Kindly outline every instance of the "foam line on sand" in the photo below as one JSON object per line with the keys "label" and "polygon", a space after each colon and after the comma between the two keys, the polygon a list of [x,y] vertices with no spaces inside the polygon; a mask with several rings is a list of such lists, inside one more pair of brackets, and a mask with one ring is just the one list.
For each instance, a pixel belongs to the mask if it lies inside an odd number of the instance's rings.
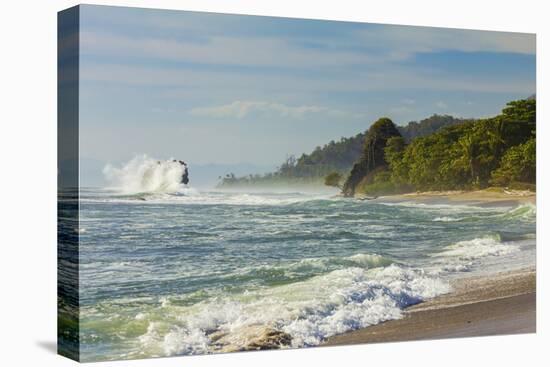
{"label": "foam line on sand", "polygon": [[403,318],[389,321],[329,338],[323,345],[343,345],[384,342],[462,337],[485,336],[508,334],[532,333],[536,331],[536,279],[535,270],[531,268],[484,277],[474,277],[456,280],[453,284],[454,291],[407,309]]}

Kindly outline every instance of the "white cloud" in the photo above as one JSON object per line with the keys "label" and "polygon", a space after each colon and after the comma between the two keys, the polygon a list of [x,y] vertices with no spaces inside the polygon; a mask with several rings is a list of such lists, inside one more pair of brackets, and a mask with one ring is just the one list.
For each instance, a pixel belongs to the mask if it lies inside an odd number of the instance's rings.
{"label": "white cloud", "polygon": [[[218,65],[232,65],[262,67],[320,68],[375,64],[382,65],[388,62],[406,59],[419,52],[436,52],[446,50],[453,50],[467,52],[508,52],[528,54],[535,54],[535,35],[504,32],[475,31],[437,28],[389,26],[360,31],[346,39],[337,42],[333,40],[301,39],[319,44],[319,48],[305,48],[285,37],[231,36],[206,36],[199,40],[145,37],[132,37],[104,32],[90,31],[81,31],[80,36],[81,51],[84,55],[105,56],[119,56]],[[367,52],[363,47],[374,48],[376,52]]]}
{"label": "white cloud", "polygon": [[[365,41],[381,50],[392,51],[396,57],[401,52],[430,52],[442,50],[501,52],[509,52],[529,54],[535,54],[535,35],[526,33],[489,31],[434,27],[397,25],[386,25],[363,23],[354,23],[358,25],[364,25],[364,29],[336,39],[329,37],[320,38],[309,35],[294,35],[302,40],[307,41],[313,41],[323,45],[339,47],[344,46],[351,48],[365,45]],[[92,19],[110,28],[113,24],[117,27],[134,28],[142,30],[150,28],[155,30],[162,29],[168,30],[175,34],[208,38],[227,34],[232,31],[239,33],[248,41],[256,39],[262,41],[266,37],[259,37],[251,24],[262,24],[262,18],[251,16],[240,16],[216,14],[175,12],[171,11],[163,12],[144,11],[125,8],[104,10],[100,7],[88,6],[86,10],[86,19]],[[294,19],[295,24],[300,24],[304,20]]]}
{"label": "white cloud", "polygon": [[112,64],[83,64],[80,69],[81,81],[116,83],[134,86],[157,86],[185,88],[187,90],[202,91],[211,95],[214,90],[218,95],[224,91],[234,95],[238,89],[252,93],[272,93],[281,91],[295,93],[362,92],[388,90],[422,89],[426,90],[449,91],[512,93],[526,94],[533,93],[535,84],[534,80],[517,79],[512,75],[500,78],[486,77],[473,77],[441,73],[433,70],[420,71],[407,68],[389,68],[384,72],[358,72],[334,75],[329,73],[313,77],[283,74],[262,74],[228,71],[218,71],[214,72],[202,70],[176,69]]}
{"label": "white cloud", "polygon": [[396,60],[405,59],[416,53],[427,53],[443,51],[482,52],[503,52],[535,55],[536,51],[536,40],[533,34],[456,29],[424,27],[394,26],[386,26],[357,32],[358,36],[364,43],[378,45],[389,54],[390,58]]}
{"label": "white cloud", "polygon": [[81,36],[81,51],[83,55],[106,56],[118,56],[187,62],[215,65],[227,65],[277,67],[314,67],[341,66],[370,63],[376,61],[380,58],[358,51],[329,51],[303,48],[293,44],[283,38],[267,37],[246,37],[212,36],[200,42],[195,41],[145,37],[130,37],[100,32],[82,31]]}
{"label": "white cloud", "polygon": [[448,106],[445,102],[441,101],[439,101],[436,103],[436,107],[440,109],[446,109]]}
{"label": "white cloud", "polygon": [[[494,32],[420,27],[387,26],[366,29],[341,40],[327,39],[316,40],[320,47],[302,47],[284,37],[220,36],[205,36],[199,40],[177,40],[173,38],[132,37],[104,32],[81,31],[81,50],[84,56],[81,72],[83,80],[120,82],[131,85],[155,85],[216,90],[240,88],[244,90],[279,91],[301,93],[340,91],[349,92],[414,88],[433,90],[457,90],[471,92],[508,92],[530,94],[534,89],[534,78],[526,79],[509,74],[503,77],[478,77],[448,73],[436,68],[421,69],[416,65],[409,66],[391,62],[404,59],[418,52],[434,52],[445,50],[535,53],[535,35],[504,32]],[[85,63],[88,55],[101,58],[118,57],[138,59],[143,58],[203,65],[223,65],[261,67],[273,67],[276,72],[258,73],[241,70],[205,69],[149,67],[122,65]],[[286,73],[287,69],[297,69],[305,72]],[[364,47],[375,48],[374,52],[366,52]],[[252,97],[239,95],[233,98],[247,99]],[[260,96],[259,99],[273,98]]]}
{"label": "white cloud", "polygon": [[353,113],[329,108],[321,106],[311,105],[290,106],[280,103],[264,101],[235,101],[229,104],[218,106],[194,108],[189,111],[191,115],[203,117],[224,118],[235,118],[242,119],[252,115],[257,116],[273,116],[286,118],[301,119],[310,114],[322,114],[337,117],[360,118],[365,116],[360,113]]}

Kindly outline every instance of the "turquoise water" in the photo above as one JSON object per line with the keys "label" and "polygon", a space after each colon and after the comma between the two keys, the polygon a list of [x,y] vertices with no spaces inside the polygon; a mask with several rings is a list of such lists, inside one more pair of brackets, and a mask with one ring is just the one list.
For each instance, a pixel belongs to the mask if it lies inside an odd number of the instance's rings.
{"label": "turquoise water", "polygon": [[[210,191],[181,188],[177,192],[123,195],[114,191],[89,189],[81,192],[80,253],[81,356],[84,361],[209,353],[223,350],[229,343],[237,347],[246,343],[246,329],[261,324],[292,335],[292,347],[316,346],[329,336],[400,317],[404,307],[450,291],[449,280],[454,277],[531,266],[535,263],[535,209],[533,205],[491,207],[404,202],[360,201],[335,197],[326,193],[245,193]],[[221,342],[212,338],[213,333],[226,335]]]}

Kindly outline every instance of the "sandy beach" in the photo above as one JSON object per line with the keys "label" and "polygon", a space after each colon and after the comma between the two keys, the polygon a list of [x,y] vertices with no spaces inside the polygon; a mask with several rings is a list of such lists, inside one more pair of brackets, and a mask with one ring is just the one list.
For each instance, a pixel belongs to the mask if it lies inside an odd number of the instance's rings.
{"label": "sandy beach", "polygon": [[453,292],[405,309],[403,318],[386,322],[366,328],[331,337],[323,344],[327,346],[417,340],[527,333],[536,332],[536,276],[533,268],[483,277],[474,277],[457,280],[452,284]]}
{"label": "sandy beach", "polygon": [[[536,332],[536,272],[534,268],[527,268],[516,271],[457,279],[452,282],[452,292],[407,308],[404,312],[403,318],[389,321],[329,338],[323,345],[327,346],[447,338],[529,333]],[[411,201],[428,204],[459,204],[481,206],[511,206],[525,204],[536,204],[536,192],[499,189],[493,189],[473,191],[443,191],[421,192],[380,197],[373,201],[394,202]]]}

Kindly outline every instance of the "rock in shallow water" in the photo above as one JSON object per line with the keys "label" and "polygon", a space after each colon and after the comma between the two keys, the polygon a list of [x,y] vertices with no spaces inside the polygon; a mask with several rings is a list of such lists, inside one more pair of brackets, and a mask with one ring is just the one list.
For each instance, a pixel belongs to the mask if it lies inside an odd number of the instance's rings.
{"label": "rock in shallow water", "polygon": [[246,351],[259,350],[278,349],[282,347],[290,345],[292,339],[290,334],[275,329],[271,327],[267,327],[262,325],[253,325],[237,329],[230,332],[216,331],[210,335],[210,339],[217,348],[216,352],[225,352]]}

